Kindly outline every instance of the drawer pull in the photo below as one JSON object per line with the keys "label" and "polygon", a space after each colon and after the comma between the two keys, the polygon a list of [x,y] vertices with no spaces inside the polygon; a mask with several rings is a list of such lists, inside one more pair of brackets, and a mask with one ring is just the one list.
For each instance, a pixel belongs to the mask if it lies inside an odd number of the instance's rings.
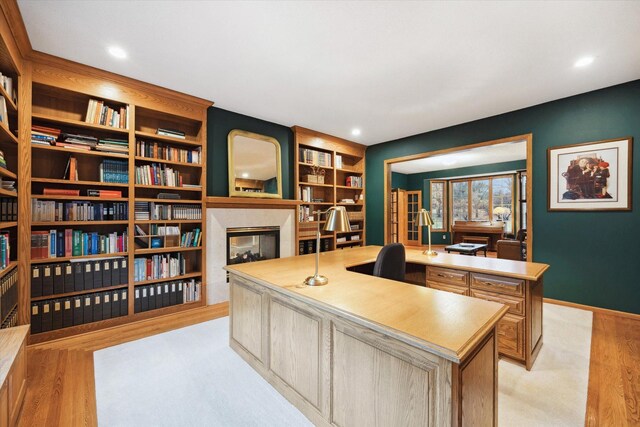
{"label": "drawer pull", "polygon": [[519,286],[519,284],[509,283],[498,283],[482,281],[477,281],[481,284],[487,286],[508,286],[515,287]]}

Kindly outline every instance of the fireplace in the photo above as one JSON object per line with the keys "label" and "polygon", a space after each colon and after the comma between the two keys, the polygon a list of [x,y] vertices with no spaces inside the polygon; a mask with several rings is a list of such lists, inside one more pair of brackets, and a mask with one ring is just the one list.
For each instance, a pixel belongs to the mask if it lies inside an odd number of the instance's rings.
{"label": "fireplace", "polygon": [[247,227],[227,228],[227,265],[231,265],[277,258],[280,258],[280,227]]}

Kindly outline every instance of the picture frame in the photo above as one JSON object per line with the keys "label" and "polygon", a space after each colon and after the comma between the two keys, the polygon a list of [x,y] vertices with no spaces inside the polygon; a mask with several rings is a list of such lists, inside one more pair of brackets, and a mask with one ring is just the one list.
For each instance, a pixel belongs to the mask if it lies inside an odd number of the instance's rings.
{"label": "picture frame", "polygon": [[628,137],[553,147],[547,149],[548,171],[548,211],[628,211],[632,209],[632,155],[633,137]]}

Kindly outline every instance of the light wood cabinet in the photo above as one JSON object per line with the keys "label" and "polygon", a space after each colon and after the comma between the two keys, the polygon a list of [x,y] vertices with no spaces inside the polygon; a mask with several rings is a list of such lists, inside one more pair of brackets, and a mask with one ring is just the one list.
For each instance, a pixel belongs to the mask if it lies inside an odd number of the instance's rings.
{"label": "light wood cabinet", "polygon": [[26,356],[26,337],[30,326],[26,325],[5,329],[0,332],[0,426],[13,426],[17,424],[17,420],[21,410],[26,388],[27,365]]}
{"label": "light wood cabinet", "polygon": [[507,314],[503,318],[499,323],[497,329],[498,341],[498,345],[501,353],[520,359],[524,359],[524,333],[525,319],[520,316],[515,316]]}
{"label": "light wood cabinet", "polygon": [[0,388],[0,426],[5,426],[9,424],[9,406],[7,386],[3,384]]}

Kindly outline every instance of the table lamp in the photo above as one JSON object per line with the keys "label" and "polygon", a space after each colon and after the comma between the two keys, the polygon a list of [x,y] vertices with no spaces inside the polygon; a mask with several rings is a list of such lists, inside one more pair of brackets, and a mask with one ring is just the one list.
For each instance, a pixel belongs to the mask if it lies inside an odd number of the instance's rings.
{"label": "table lamp", "polygon": [[437,256],[437,252],[431,249],[431,227],[434,223],[427,210],[422,208],[417,215],[417,220],[418,226],[428,226],[428,249],[422,253],[429,256]]}
{"label": "table lamp", "polygon": [[317,216],[317,222],[318,226],[317,231],[316,253],[315,270],[315,274],[306,278],[304,284],[308,286],[322,286],[328,284],[328,278],[318,274],[319,266],[320,240],[320,215],[325,214],[329,214],[322,231],[350,232],[351,230],[347,212],[344,206],[340,206],[338,207],[331,207],[325,211],[316,211],[312,213]]}

